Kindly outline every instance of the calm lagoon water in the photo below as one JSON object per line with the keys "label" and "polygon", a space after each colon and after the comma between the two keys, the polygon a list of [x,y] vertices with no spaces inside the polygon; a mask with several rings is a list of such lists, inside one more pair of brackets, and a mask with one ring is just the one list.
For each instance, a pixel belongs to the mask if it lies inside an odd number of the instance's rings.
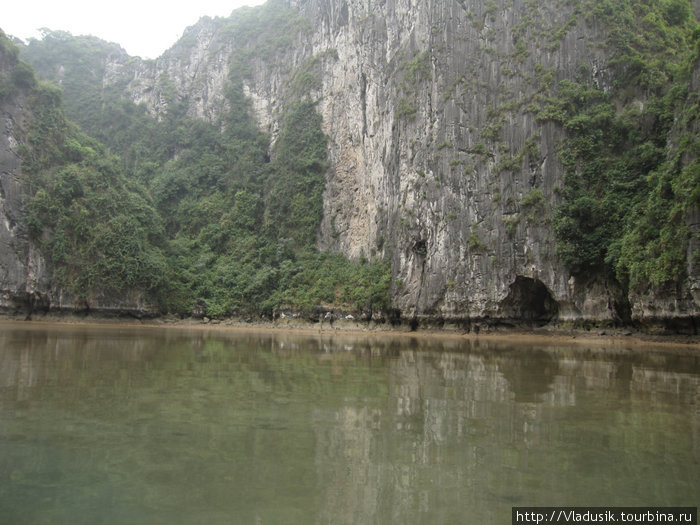
{"label": "calm lagoon water", "polygon": [[700,493],[700,350],[693,356],[676,356],[651,347],[529,345],[478,340],[332,335],[320,336],[117,326],[67,326],[0,322],[0,524],[398,524],[509,523],[512,506],[698,506]]}

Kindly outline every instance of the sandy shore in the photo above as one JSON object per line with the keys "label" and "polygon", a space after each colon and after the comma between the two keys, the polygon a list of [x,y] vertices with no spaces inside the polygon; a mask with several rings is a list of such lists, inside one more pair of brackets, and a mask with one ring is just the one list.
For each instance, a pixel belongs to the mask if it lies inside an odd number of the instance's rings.
{"label": "sandy shore", "polygon": [[611,350],[650,349],[687,355],[700,355],[700,336],[672,335],[652,335],[624,330],[559,330],[546,327],[529,330],[517,329],[498,329],[476,333],[450,329],[421,329],[412,331],[407,328],[396,329],[389,326],[369,327],[360,323],[335,322],[332,326],[328,323],[288,322],[203,321],[191,319],[180,320],[170,319],[157,319],[141,320],[63,316],[26,320],[0,316],[0,323],[9,323],[26,327],[73,326],[143,328],[167,328],[188,330],[242,332],[332,337],[337,336],[379,338],[410,338],[443,340],[484,341],[547,346],[556,345],[593,346],[607,348]]}

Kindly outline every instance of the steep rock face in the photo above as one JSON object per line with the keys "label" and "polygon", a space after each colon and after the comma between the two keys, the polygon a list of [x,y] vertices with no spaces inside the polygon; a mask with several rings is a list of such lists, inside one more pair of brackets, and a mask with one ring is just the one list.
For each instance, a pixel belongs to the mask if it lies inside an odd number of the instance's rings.
{"label": "steep rock face", "polygon": [[[329,136],[334,169],[329,176],[320,245],[355,257],[390,256],[398,283],[395,302],[406,316],[456,318],[508,317],[527,308],[518,297],[527,297],[523,283],[542,283],[547,292],[534,307],[547,317],[612,321],[620,317],[614,284],[597,281],[578,283],[555,258],[553,232],[547,218],[558,199],[556,191],[563,171],[555,150],[562,133],[554,124],[539,123],[526,107],[540,87],[536,71],[553,71],[553,81],[571,77],[584,61],[600,83],[605,83],[604,57],[589,44],[597,39],[595,28],[570,23],[575,14],[556,3],[501,2],[485,5],[481,2],[344,1],[330,2],[297,2],[302,13],[315,22],[314,31],[301,40],[306,54],[288,58],[298,64],[312,56],[323,57],[320,88],[314,93]],[[276,71],[260,66],[248,88],[254,99],[259,101],[260,121],[275,127],[274,101],[283,98],[283,79],[275,78]],[[551,36],[566,27],[555,42]]]}
{"label": "steep rock face", "polygon": [[2,125],[0,139],[0,313],[14,315],[30,315],[36,312],[63,312],[90,311],[101,314],[144,316],[156,313],[153,306],[145,297],[143,292],[135,290],[125,294],[105,294],[95,290],[86,297],[78,298],[68,291],[52,286],[52,271],[44,255],[29,238],[25,222],[27,210],[28,193],[27,189],[28,177],[21,169],[20,147],[26,143],[26,134],[31,124],[32,114],[25,91],[19,91],[8,99],[0,100],[0,121]]}
{"label": "steep rock face", "polygon": [[[184,104],[186,115],[216,122],[227,108],[225,90],[230,77],[242,81],[245,94],[251,99],[259,122],[275,141],[290,102],[307,96],[316,102],[328,139],[331,168],[328,173],[319,248],[339,251],[352,258],[390,257],[395,281],[393,299],[403,316],[416,319],[478,320],[487,318],[616,323],[633,319],[698,318],[698,267],[692,261],[697,242],[691,240],[687,282],[676,290],[653,290],[628,297],[616,280],[600,276],[573,277],[557,257],[551,216],[559,202],[564,170],[557,151],[565,134],[560,124],[536,119],[537,98],[564,79],[580,79],[606,91],[614,81],[603,44],[606,29],[582,15],[573,2],[520,0],[383,0],[272,0],[262,9],[287,11],[290,20],[284,40],[272,43],[219,19],[204,19],[187,30],[180,42],[154,62],[115,55],[106,60],[103,83],[105,89],[118,87],[135,102],[145,104],[151,114],[162,119],[176,104]],[[690,228],[697,231],[697,212],[688,217]]]}
{"label": "steep rock face", "polygon": [[[44,258],[28,241],[26,229],[23,224],[24,210],[26,195],[22,187],[19,149],[26,133],[28,114],[25,110],[26,100],[25,93],[21,91],[12,96],[0,99],[0,190],[0,312],[9,313],[42,305],[45,301],[42,294],[47,290],[49,276]],[[7,55],[4,55],[0,67],[1,72],[10,72],[17,63]]]}
{"label": "steep rock face", "polygon": [[23,169],[22,156],[32,152],[30,136],[37,120],[36,81],[30,69],[18,61],[16,53],[8,44],[4,34],[0,31],[0,82],[3,88],[0,100],[0,314],[31,316],[35,312],[90,311],[102,314],[131,315],[140,316],[154,314],[154,308],[141,290],[130,290],[125,293],[116,294],[94,289],[80,297],[56,285],[52,278],[53,270],[49,261],[37,244],[30,239],[27,223],[28,206],[34,181],[30,173]]}
{"label": "steep rock face", "polygon": [[186,97],[189,102],[187,116],[209,120],[215,120],[221,113],[225,105],[224,91],[229,69],[228,59],[232,49],[232,42],[219,42],[216,38],[216,26],[210,19],[204,19],[194,28],[190,28],[181,41],[156,60],[143,61],[121,56],[107,62],[103,84],[107,87],[128,81],[128,92],[132,100],[137,104],[144,103],[152,115],[161,118],[175,99]]}
{"label": "steep rock face", "polygon": [[[294,10],[307,21],[283,48],[248,60],[242,77],[246,95],[252,99],[260,125],[276,137],[288,99],[300,96],[300,79],[308,79],[301,93],[316,101],[328,136],[332,167],[328,174],[319,247],[342,252],[352,258],[390,257],[396,282],[393,300],[404,316],[448,319],[517,318],[615,322],[661,316],[697,316],[697,270],[691,263],[689,283],[681,290],[655,292],[648,297],[627,297],[616,281],[598,276],[573,278],[557,257],[551,219],[564,171],[556,150],[564,135],[560,125],[536,120],[532,104],[537,95],[563,79],[582,77],[605,91],[612,83],[603,46],[604,30],[586,19],[568,2],[400,0],[287,0],[276,8]],[[224,91],[233,57],[251,43],[212,20],[204,19],[187,31],[181,42],[155,62],[113,64],[104,82],[116,82],[128,68],[128,90],[134,102],[143,102],[156,117],[167,109],[169,96],[188,101],[188,115],[214,121],[225,107]],[[663,306],[655,313],[644,305],[651,301]]]}
{"label": "steep rock face", "polygon": [[[605,82],[604,58],[589,45],[596,37],[592,28],[570,23],[574,12],[554,3],[514,2],[433,2],[360,0],[329,2],[310,0],[288,3],[312,24],[300,30],[291,46],[251,62],[244,80],[246,94],[252,99],[260,124],[275,138],[287,99],[293,96],[300,70],[314,76],[307,94],[316,100],[329,140],[332,167],[328,177],[319,247],[340,251],[350,257],[391,257],[397,285],[394,300],[405,316],[455,318],[511,317],[533,306],[545,318],[615,320],[621,315],[614,307],[609,282],[577,283],[554,256],[554,237],[547,217],[556,203],[562,170],[554,149],[562,134],[553,124],[537,122],[525,106],[540,87],[535,71],[554,70],[554,81],[571,77],[585,60],[600,82]],[[232,56],[240,45],[235,33],[224,36],[217,22],[206,19],[188,30],[182,41],[157,61],[137,64],[127,87],[134,102],[143,102],[156,117],[166,109],[168,87],[188,102],[188,115],[214,121],[225,106],[223,93]],[[536,305],[522,304],[530,285],[541,285],[545,293]],[[121,65],[115,64],[105,82],[116,82]],[[551,35],[565,26],[559,41],[551,41]]]}
{"label": "steep rock face", "polygon": [[[327,215],[340,231],[339,248],[352,255],[371,254],[376,247],[384,254],[391,253],[398,278],[404,282],[397,291],[398,306],[408,314],[459,317],[497,317],[506,314],[501,308],[520,276],[543,282],[562,306],[559,315],[590,315],[584,304],[576,305],[565,272],[553,256],[552,233],[547,223],[525,218],[519,202],[536,187],[549,205],[556,202],[554,191],[562,172],[554,153],[556,129],[536,124],[532,115],[516,109],[532,90],[518,70],[532,71],[538,59],[517,60],[512,35],[520,14],[530,9],[543,20],[566,20],[570,14],[517,5],[488,12],[476,1],[468,9],[456,2],[391,2],[381,7],[368,2],[348,4],[348,25],[324,12],[325,36],[348,34],[358,58],[353,80],[343,82],[358,89],[345,92],[349,100],[330,99],[323,109],[331,136],[346,139],[336,140],[338,165],[344,167],[330,182]],[[529,154],[513,172],[502,172],[496,167],[499,161],[523,150],[528,140],[535,141],[537,154]],[[575,49],[579,38],[572,36],[573,48],[543,57],[565,71],[569,63],[576,64],[582,54]],[[348,157],[361,159],[355,166],[343,160]],[[308,9],[321,13],[320,6],[306,5]],[[323,236],[328,241],[328,221]],[[353,37],[366,34],[364,42]],[[382,41],[381,48],[371,42]]]}
{"label": "steep rock face", "polygon": [[[649,288],[645,294],[631,293],[632,317],[641,321],[660,321],[669,328],[696,326],[700,301],[700,267],[698,255],[700,251],[700,208],[696,205],[687,211],[686,223],[690,233],[687,254],[687,281],[683,287],[672,289]],[[690,111],[691,119],[684,125],[678,125],[678,119],[669,136],[669,149],[675,149],[680,136],[684,131],[694,137],[700,136],[700,119],[698,113]],[[700,91],[700,60],[692,68],[690,83],[690,95],[686,101],[686,109],[697,103],[697,95]],[[687,150],[680,160],[682,167],[688,167],[697,162],[697,148]]]}

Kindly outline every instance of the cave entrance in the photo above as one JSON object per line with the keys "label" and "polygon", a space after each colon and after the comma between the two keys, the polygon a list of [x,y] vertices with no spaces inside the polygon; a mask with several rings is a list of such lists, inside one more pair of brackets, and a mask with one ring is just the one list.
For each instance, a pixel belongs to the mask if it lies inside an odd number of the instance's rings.
{"label": "cave entrance", "polygon": [[510,292],[501,304],[501,312],[503,316],[517,322],[524,322],[530,324],[546,324],[556,317],[559,307],[546,286],[540,280],[521,276],[517,276],[515,282],[510,285]]}

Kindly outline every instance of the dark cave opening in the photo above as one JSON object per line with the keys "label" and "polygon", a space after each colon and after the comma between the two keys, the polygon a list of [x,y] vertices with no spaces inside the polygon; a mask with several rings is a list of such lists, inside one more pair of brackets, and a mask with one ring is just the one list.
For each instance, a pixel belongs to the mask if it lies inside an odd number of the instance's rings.
{"label": "dark cave opening", "polygon": [[515,282],[510,285],[510,292],[500,305],[502,315],[516,322],[524,322],[530,324],[546,324],[556,318],[560,307],[542,281],[522,276],[517,276]]}

